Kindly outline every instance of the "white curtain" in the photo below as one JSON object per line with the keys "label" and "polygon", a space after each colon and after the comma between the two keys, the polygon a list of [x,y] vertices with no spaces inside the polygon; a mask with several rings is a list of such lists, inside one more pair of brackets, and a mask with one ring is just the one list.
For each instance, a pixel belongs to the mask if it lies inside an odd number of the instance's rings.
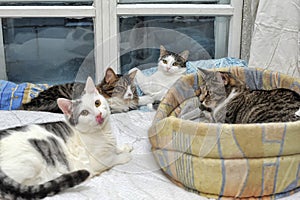
{"label": "white curtain", "polygon": [[300,78],[300,5],[300,0],[260,0],[259,2],[252,38],[251,43],[249,63],[249,67],[257,67],[280,72],[296,77]]}

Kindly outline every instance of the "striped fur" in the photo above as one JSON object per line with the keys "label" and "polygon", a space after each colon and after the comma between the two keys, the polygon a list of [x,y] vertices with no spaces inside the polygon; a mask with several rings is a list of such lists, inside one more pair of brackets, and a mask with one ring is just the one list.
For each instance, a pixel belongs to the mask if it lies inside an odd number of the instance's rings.
{"label": "striped fur", "polygon": [[133,110],[138,108],[138,101],[139,99],[134,81],[135,76],[137,71],[134,71],[129,74],[123,75],[117,82],[111,95],[112,97],[108,100],[110,107],[112,113],[126,112],[130,110]]}
{"label": "striped fur", "polygon": [[41,92],[38,96],[34,98],[29,102],[20,106],[19,110],[38,111],[47,111],[57,113],[62,113],[57,104],[56,100],[59,98],[75,99],[79,97],[81,94],[84,88],[85,84],[83,83],[67,83],[65,84],[55,85],[46,90]]}
{"label": "striped fur", "polygon": [[110,111],[109,106],[105,98],[99,94],[90,77],[88,79],[81,97],[75,100],[71,100],[60,98],[57,101],[58,106],[65,115],[66,121],[46,123],[42,124],[33,124],[21,127],[12,128],[0,131],[0,198],[9,199],[37,199],[53,195],[65,189],[79,184],[88,178],[99,174],[115,165],[126,163],[131,159],[130,151],[131,147],[127,146],[118,148],[110,126]]}
{"label": "striped fur", "polygon": [[29,186],[27,185],[23,185],[15,181],[9,177],[0,169],[0,197],[4,199],[39,199],[44,198],[48,196],[52,196],[66,189],[70,188],[83,182],[89,177],[90,173],[86,170],[80,170],[66,174],[64,174],[59,177],[55,179],[42,184]]}
{"label": "striped fur", "polygon": [[[57,113],[62,113],[57,104],[56,100],[59,98],[73,99],[77,99],[82,94],[85,84],[78,82],[73,82],[71,83],[67,83],[53,86],[46,90],[42,92],[36,97],[29,102],[20,106],[19,110],[40,111],[45,111]],[[121,76],[116,74],[115,73],[112,68],[108,68],[104,77],[100,84],[99,83],[96,87],[100,94],[101,94],[106,98],[110,98],[114,89],[115,85]]]}
{"label": "striped fur", "polygon": [[270,90],[251,90],[240,80],[229,72],[215,72],[201,69],[202,76],[205,83],[201,88],[200,100],[204,106],[210,108],[215,122],[222,122],[234,124],[253,123],[282,122],[287,122],[300,120],[300,116],[296,115],[300,107],[300,95],[297,93],[291,90],[283,88],[279,88]]}

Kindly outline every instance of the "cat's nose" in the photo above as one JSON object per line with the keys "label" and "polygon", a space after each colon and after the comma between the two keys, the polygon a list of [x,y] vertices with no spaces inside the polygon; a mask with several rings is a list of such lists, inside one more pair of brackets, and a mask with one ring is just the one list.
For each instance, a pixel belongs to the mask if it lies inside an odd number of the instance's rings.
{"label": "cat's nose", "polygon": [[133,95],[130,93],[127,95],[130,97]]}

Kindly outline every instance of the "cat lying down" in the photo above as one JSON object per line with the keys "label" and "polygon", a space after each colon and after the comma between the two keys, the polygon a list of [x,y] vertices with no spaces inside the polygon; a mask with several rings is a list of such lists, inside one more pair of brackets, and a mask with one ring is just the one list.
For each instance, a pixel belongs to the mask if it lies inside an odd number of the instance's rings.
{"label": "cat lying down", "polygon": [[241,124],[248,123],[288,122],[300,120],[300,95],[292,90],[280,88],[269,90],[250,90],[243,81],[229,72],[221,72],[199,69],[199,71],[205,83],[200,87],[201,91],[199,98],[194,99],[194,101],[198,101],[198,105],[194,102],[190,102],[190,106],[199,105],[197,108],[189,108],[189,104],[183,109],[180,118],[206,122],[219,123]]}
{"label": "cat lying down", "polygon": [[[110,107],[112,113],[122,112],[126,112],[138,108],[138,100],[139,98],[136,91],[136,87],[133,80],[135,76],[136,72],[131,73],[123,76],[116,74],[112,68],[107,68],[103,79],[96,87],[99,93],[101,94],[108,100]],[[22,105],[18,110],[41,111],[45,111],[57,113],[62,113],[62,112],[58,105],[56,100],[59,98],[75,99],[81,95],[85,85],[86,84],[78,82],[69,83],[56,85],[44,91],[27,103]]]}
{"label": "cat lying down", "polygon": [[61,191],[79,184],[87,179],[100,174],[104,171],[116,165],[126,163],[131,160],[131,153],[132,147],[126,145],[120,148],[116,146],[116,140],[111,130],[109,105],[104,97],[100,95],[91,78],[88,78],[84,88],[84,92],[81,96],[74,100],[69,100],[61,97],[57,101],[58,106],[65,115],[65,121],[29,125],[22,127],[12,128],[0,131],[0,198],[9,199],[35,199],[42,198],[53,195]]}

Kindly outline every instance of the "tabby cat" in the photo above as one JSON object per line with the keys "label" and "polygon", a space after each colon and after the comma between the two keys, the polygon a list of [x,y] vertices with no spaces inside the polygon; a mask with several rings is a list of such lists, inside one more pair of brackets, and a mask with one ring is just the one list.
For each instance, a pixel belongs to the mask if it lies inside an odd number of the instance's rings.
{"label": "tabby cat", "polygon": [[139,99],[134,81],[135,76],[137,71],[134,71],[130,73],[122,76],[117,83],[114,88],[111,95],[111,98],[108,99],[109,105],[112,113],[126,112],[130,110],[133,110],[138,108],[138,103]]}
{"label": "tabby cat", "polygon": [[[59,98],[74,99],[78,98],[81,94],[84,88],[85,84],[78,82],[72,82],[74,83],[69,83],[57,85],[53,86],[46,90],[40,93],[37,97],[33,98],[30,102],[22,105],[19,109],[20,110],[41,111],[45,111],[57,113],[62,113],[61,108],[60,110],[58,106],[56,100]],[[101,83],[96,86],[100,94],[101,94],[106,98],[111,98],[114,88],[121,77],[121,75],[116,74],[112,68],[108,68],[103,79]]]}
{"label": "tabby cat", "polygon": [[247,87],[245,83],[229,72],[216,72],[202,69],[198,69],[205,82],[201,88],[200,100],[203,106],[202,110],[205,110],[211,112],[213,122],[228,123],[234,124],[253,123],[283,122],[287,122],[300,120],[300,95],[297,93],[291,90],[283,88],[279,88],[270,90],[252,90]]}
{"label": "tabby cat", "polygon": [[186,62],[190,51],[186,50],[178,54],[168,51],[161,44],[160,49],[160,56],[158,60],[158,69],[155,73],[150,76],[145,76],[138,68],[134,68],[130,70],[130,72],[137,71],[135,78],[137,84],[141,89],[143,91],[144,95],[139,98],[139,105],[146,105],[151,104],[157,101],[161,101],[164,96],[168,90],[182,75],[186,73]]}
{"label": "tabby cat", "polygon": [[35,199],[53,195],[67,188],[72,187],[116,165],[126,163],[131,160],[131,154],[129,153],[132,149],[130,146],[126,145],[121,148],[116,147],[116,142],[111,130],[109,106],[105,98],[99,94],[91,78],[88,78],[85,86],[83,95],[79,99],[73,100],[69,100],[61,97],[57,101],[58,105],[65,115],[66,121],[29,125],[0,131],[0,198],[9,199]]}

